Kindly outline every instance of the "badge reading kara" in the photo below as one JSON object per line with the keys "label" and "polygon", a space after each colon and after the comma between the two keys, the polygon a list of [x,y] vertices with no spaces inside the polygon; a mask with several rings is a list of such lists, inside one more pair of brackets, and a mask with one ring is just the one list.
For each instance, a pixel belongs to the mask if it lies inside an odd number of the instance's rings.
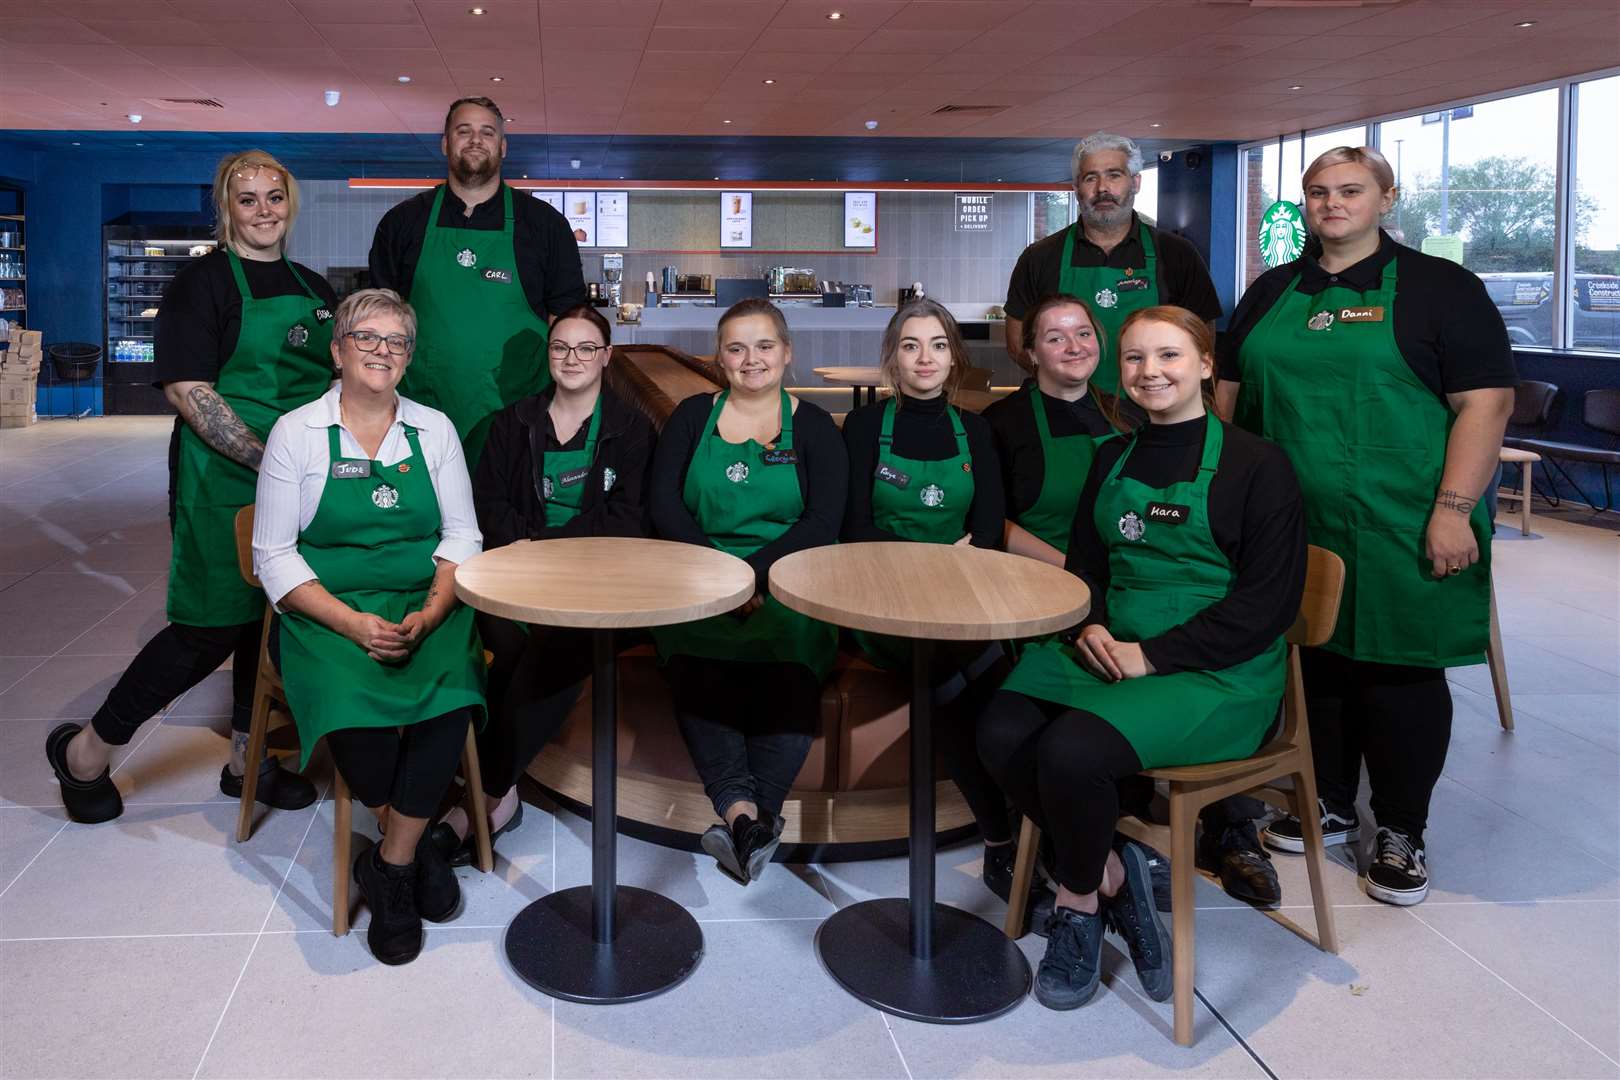
{"label": "badge reading kara", "polygon": [[475,266],[477,261],[477,255],[471,248],[463,248],[456,254],[456,260],[459,265],[465,268],[471,268]]}
{"label": "badge reading kara", "polygon": [[616,471],[610,467],[605,467],[603,473],[603,489],[604,493],[610,492],[615,484],[617,476]]}
{"label": "badge reading kara", "polygon": [[929,508],[936,508],[942,506],[945,500],[945,494],[942,488],[934,484],[927,484],[919,493],[920,501]]}
{"label": "badge reading kara", "polygon": [[1142,518],[1133,511],[1128,511],[1118,520],[1118,527],[1121,534],[1125,539],[1132,541],[1141,540],[1145,533],[1145,524]]}
{"label": "badge reading kara", "polygon": [[1335,321],[1335,314],[1330,311],[1320,311],[1311,315],[1306,322],[1307,329],[1313,331],[1323,331],[1329,329]]}
{"label": "badge reading kara", "polygon": [[1179,525],[1186,523],[1190,516],[1190,506],[1183,504],[1170,504],[1155,502],[1150,502],[1147,508],[1148,519],[1166,524]]}
{"label": "badge reading kara", "polygon": [[747,464],[739,461],[728,466],[725,471],[726,478],[733,483],[741,483],[747,481],[749,470]]}
{"label": "badge reading kara", "polygon": [[289,328],[286,335],[286,340],[289,345],[295,348],[300,348],[307,344],[310,336],[310,330],[300,322]]}
{"label": "badge reading kara", "polygon": [[1118,304],[1118,294],[1110,288],[1104,288],[1096,292],[1094,299],[1098,306],[1107,309],[1112,309]]}
{"label": "badge reading kara", "polygon": [[376,506],[381,509],[389,509],[395,507],[400,499],[398,490],[387,484],[381,484],[371,492],[371,499]]}

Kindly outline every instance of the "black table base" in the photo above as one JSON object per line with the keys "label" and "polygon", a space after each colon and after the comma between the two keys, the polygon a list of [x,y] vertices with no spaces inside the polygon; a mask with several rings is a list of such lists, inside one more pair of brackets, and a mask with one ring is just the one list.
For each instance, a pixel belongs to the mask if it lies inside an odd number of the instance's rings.
{"label": "black table base", "polygon": [[514,970],[525,982],[549,995],[567,1000],[598,1004],[626,1002],[650,997],[676,986],[694,971],[703,954],[703,938],[696,920],[678,904],[658,894],[616,884],[616,766],[617,708],[616,659],[612,630],[593,630],[594,664],[593,675],[592,884],[555,892],[527,906],[509,925],[505,939],[506,954]]}
{"label": "black table base", "polygon": [[817,930],[816,947],[823,964],[836,981],[863,1002],[908,1019],[938,1023],[966,1023],[992,1019],[1019,1004],[1030,989],[1031,973],[1025,956],[1000,930],[975,915],[935,903],[935,814],[932,717],[931,642],[916,639],[913,644],[913,683],[910,710],[909,900],[881,899],[857,903],[830,916]]}

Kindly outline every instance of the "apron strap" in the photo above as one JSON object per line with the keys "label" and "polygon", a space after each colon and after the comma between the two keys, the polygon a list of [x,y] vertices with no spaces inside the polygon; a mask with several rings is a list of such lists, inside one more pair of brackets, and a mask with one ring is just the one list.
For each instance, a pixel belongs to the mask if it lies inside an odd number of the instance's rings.
{"label": "apron strap", "polygon": [[329,440],[329,465],[344,459],[341,452],[340,431],[340,424],[334,423],[328,426]]}
{"label": "apron strap", "polygon": [[1145,256],[1144,277],[1152,283],[1156,283],[1155,273],[1157,256],[1155,244],[1152,237],[1152,229],[1145,223],[1139,223],[1139,235]]}
{"label": "apron strap", "polygon": [[602,397],[600,389],[588,428],[586,444],[584,450],[588,463],[593,462],[599,433],[602,409]]}
{"label": "apron strap", "polygon": [[514,233],[514,218],[515,220],[513,197],[513,190],[510,186],[502,183],[503,197],[503,234],[510,239]]}
{"label": "apron strap", "polygon": [[[897,399],[891,397],[885,406],[879,438],[880,455],[893,445],[893,424],[898,410]],[[957,409],[947,402],[945,412],[951,424],[954,436],[956,440],[958,453],[964,451],[965,431]]]}
{"label": "apron strap", "polygon": [[1199,468],[1200,480],[1208,479],[1201,474],[1215,474],[1218,464],[1224,442],[1224,424],[1214,413],[1206,413],[1207,421],[1202,455]]}
{"label": "apron strap", "polygon": [[419,440],[417,429],[410,425],[402,422],[402,427],[408,443],[411,449],[413,458],[417,459],[425,468],[426,464]]}
{"label": "apron strap", "polygon": [[1059,268],[1060,278],[1062,274],[1073,266],[1073,256],[1075,248],[1075,236],[1080,227],[1080,223],[1076,221],[1069,226],[1065,232],[1065,236]]}
{"label": "apron strap", "polygon": [[437,187],[430,211],[425,236],[439,230],[438,223],[443,204],[445,191],[448,186],[446,182]]}
{"label": "apron strap", "polygon": [[321,299],[312,289],[304,278],[298,271],[293,263],[283,254],[282,260],[307,295],[319,305],[323,303]]}
{"label": "apron strap", "polygon": [[231,270],[240,294],[241,299],[244,303],[253,299],[251,292],[245,277],[245,273],[239,256],[227,247],[226,252]]}
{"label": "apron strap", "polygon": [[793,411],[791,399],[786,390],[782,388],[780,392],[781,400],[781,426],[780,445],[782,449],[793,449]]}
{"label": "apron strap", "polygon": [[[782,449],[793,449],[793,412],[790,397],[784,388],[781,392],[781,424],[780,445]],[[729,388],[721,391],[716,399],[708,420],[699,440],[700,444],[711,436],[716,428],[719,415],[729,395]]]}

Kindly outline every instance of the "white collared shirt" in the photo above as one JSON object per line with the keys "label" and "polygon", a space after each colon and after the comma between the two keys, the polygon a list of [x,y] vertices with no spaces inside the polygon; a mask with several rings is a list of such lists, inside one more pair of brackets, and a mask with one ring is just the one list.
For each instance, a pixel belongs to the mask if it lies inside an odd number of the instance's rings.
{"label": "white collared shirt", "polygon": [[[314,520],[331,467],[328,428],[338,426],[341,455],[348,458],[369,459],[357,440],[342,424],[340,413],[341,384],[336,381],[325,395],[280,417],[268,437],[258,477],[253,542],[254,568],[270,601],[276,605],[293,588],[317,577],[297,550],[299,535]],[[433,558],[458,564],[481,551],[482,539],[476,521],[469,477],[459,439],[447,415],[399,395],[395,418],[380,446],[376,459],[385,468],[411,457],[411,450],[403,425],[414,427],[441,513],[440,540]]]}

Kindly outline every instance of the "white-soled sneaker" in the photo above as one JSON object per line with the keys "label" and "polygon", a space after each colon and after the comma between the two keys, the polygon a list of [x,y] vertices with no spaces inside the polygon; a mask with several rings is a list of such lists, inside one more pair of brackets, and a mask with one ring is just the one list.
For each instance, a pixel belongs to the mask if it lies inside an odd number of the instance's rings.
{"label": "white-soled sneaker", "polygon": [[[1360,836],[1359,821],[1353,810],[1347,816],[1331,810],[1320,797],[1318,803],[1324,846],[1357,842]],[[1266,847],[1289,853],[1303,853],[1305,849],[1302,824],[1299,819],[1291,815],[1287,815],[1270,823],[1260,834]]]}
{"label": "white-soled sneaker", "polygon": [[1397,906],[1410,906],[1420,903],[1426,896],[1429,883],[1424,848],[1408,835],[1392,829],[1380,827],[1375,834],[1372,860],[1363,876],[1365,891],[1374,899]]}

